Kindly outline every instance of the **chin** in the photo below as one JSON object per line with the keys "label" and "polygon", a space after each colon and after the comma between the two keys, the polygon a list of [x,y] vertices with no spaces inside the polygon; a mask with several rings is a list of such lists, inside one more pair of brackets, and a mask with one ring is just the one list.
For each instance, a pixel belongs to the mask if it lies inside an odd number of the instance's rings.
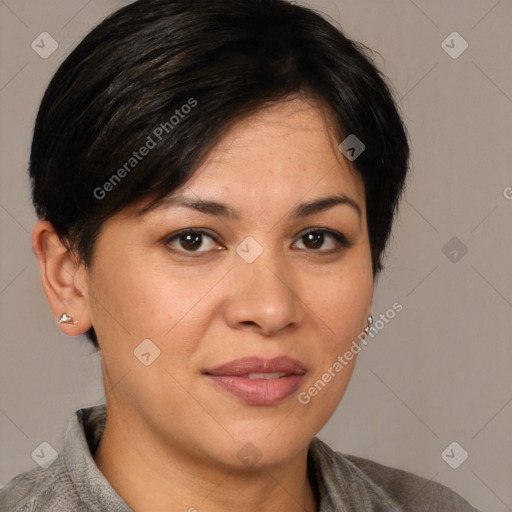
{"label": "chin", "polygon": [[278,466],[290,461],[302,451],[306,450],[315,434],[306,431],[302,425],[300,431],[291,432],[289,426],[284,425],[283,419],[287,415],[277,417],[274,421],[255,429],[253,424],[249,429],[239,425],[237,429],[233,429],[229,432],[240,432],[233,435],[233,442],[221,443],[217,445],[222,451],[216,454],[216,458],[225,465],[237,470],[246,469],[251,471]]}

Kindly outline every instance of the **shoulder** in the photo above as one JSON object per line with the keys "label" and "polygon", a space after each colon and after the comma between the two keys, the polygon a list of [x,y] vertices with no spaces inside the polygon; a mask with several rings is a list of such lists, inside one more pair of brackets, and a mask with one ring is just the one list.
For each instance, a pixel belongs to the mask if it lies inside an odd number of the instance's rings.
{"label": "shoulder", "polygon": [[0,491],[0,510],[12,512],[36,512],[73,510],[77,512],[83,509],[78,497],[75,492],[71,481],[65,470],[62,460],[62,455],[59,454],[55,461],[46,468],[38,467],[18,475],[11,479]]}
{"label": "shoulder", "polygon": [[458,494],[449,488],[441,484],[406,471],[383,465],[373,461],[351,455],[345,455],[345,459],[360,471],[373,485],[377,486],[406,510],[449,510],[453,512],[478,512],[471,505]]}
{"label": "shoulder", "polygon": [[314,446],[319,458],[322,462],[322,477],[326,479],[326,487],[335,494],[337,486],[344,486],[346,482],[350,482],[350,487],[363,497],[365,502],[370,502],[374,505],[387,505],[386,510],[409,511],[416,511],[449,510],[453,512],[479,512],[459,495],[448,487],[406,471],[380,464],[370,460],[355,456],[342,454],[333,450],[325,443],[315,437]]}

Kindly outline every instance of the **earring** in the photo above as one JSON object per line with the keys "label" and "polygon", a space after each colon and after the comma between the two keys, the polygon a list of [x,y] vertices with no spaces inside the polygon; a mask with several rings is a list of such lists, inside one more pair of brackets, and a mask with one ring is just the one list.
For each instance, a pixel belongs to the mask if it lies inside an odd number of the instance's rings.
{"label": "earring", "polygon": [[368,324],[365,328],[364,330],[367,335],[369,334],[370,327],[373,323],[373,317],[371,316],[370,315],[367,319]]}
{"label": "earring", "polygon": [[77,323],[72,317],[68,315],[64,312],[61,316],[57,322],[57,324],[66,323],[64,324],[69,324],[76,327]]}

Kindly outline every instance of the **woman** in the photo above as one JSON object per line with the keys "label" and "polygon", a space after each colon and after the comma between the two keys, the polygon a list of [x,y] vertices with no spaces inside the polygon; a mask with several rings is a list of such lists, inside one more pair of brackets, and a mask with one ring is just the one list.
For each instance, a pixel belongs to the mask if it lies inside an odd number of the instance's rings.
{"label": "woman", "polygon": [[62,331],[72,337],[84,333],[101,354],[107,405],[80,409],[68,425],[63,453],[49,466],[18,475],[0,493],[1,510],[160,511],[251,511],[476,510],[462,498],[444,486],[364,459],[339,454],[315,437],[340,402],[354,367],[358,344],[371,329],[373,288],[406,176],[409,154],[407,135],[390,90],[361,45],[353,42],[316,13],[281,0],[139,0],[108,17],[79,44],[57,71],[44,96],[35,125],[30,167],[34,203],[39,219],[32,236],[47,299]]}

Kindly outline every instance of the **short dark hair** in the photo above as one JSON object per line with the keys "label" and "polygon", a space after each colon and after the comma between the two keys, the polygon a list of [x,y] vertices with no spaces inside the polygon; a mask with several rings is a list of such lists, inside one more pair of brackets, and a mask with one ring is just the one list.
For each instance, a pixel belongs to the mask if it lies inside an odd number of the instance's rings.
{"label": "short dark hair", "polygon": [[[190,178],[205,157],[233,122],[272,104],[298,96],[318,100],[329,109],[339,141],[354,133],[366,148],[352,164],[364,183],[374,278],[382,269],[382,255],[388,240],[408,168],[409,152],[408,137],[389,84],[373,62],[369,48],[344,36],[342,30],[311,9],[281,0],[139,0],[111,14],[89,33],[61,64],[44,94],[35,123],[29,168],[33,201],[38,217],[49,221],[65,246],[75,251],[86,266],[91,265],[95,241],[103,223],[115,213],[143,198],[151,199],[150,209]],[[93,327],[85,335],[98,348]]]}

